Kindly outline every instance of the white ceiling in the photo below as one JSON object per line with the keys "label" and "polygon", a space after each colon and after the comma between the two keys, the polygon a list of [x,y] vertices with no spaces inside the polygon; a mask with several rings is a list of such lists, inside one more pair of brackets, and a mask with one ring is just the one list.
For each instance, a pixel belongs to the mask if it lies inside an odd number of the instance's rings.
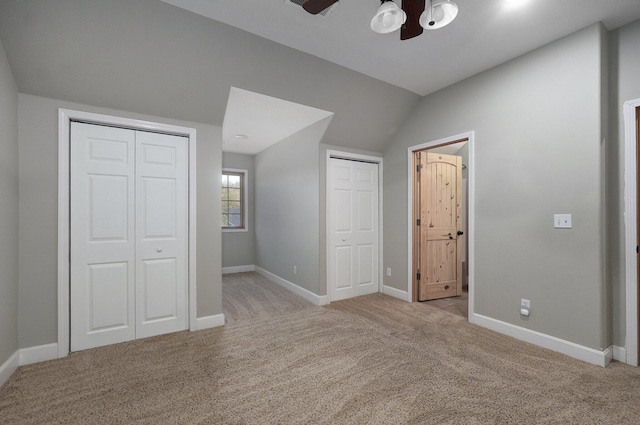
{"label": "white ceiling", "polygon": [[453,0],[459,5],[459,15],[451,25],[436,31],[425,31],[421,36],[401,42],[398,33],[378,34],[371,31],[370,21],[380,3],[379,0],[341,0],[326,17],[310,15],[300,7],[281,0],[162,0],[169,3],[324,59],[421,95],[426,95],[600,21],[610,30],[640,18],[640,0]]}
{"label": "white ceiling", "polygon": [[223,126],[223,151],[252,155],[257,154],[268,147],[333,114],[334,113],[237,88],[231,86]]}

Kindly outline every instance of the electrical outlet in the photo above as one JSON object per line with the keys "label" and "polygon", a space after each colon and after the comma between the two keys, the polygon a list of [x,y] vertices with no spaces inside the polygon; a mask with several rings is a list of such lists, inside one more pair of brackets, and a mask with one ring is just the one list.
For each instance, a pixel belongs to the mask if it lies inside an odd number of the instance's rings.
{"label": "electrical outlet", "polygon": [[531,304],[530,300],[525,299],[521,299],[520,308],[520,315],[528,317],[530,314]]}
{"label": "electrical outlet", "polygon": [[572,228],[572,215],[570,214],[554,214],[554,228]]}
{"label": "electrical outlet", "polygon": [[391,276],[391,268],[389,267],[388,266],[386,272],[387,276]]}
{"label": "electrical outlet", "polygon": [[293,268],[293,273],[296,274],[297,274],[297,266],[294,265]]}

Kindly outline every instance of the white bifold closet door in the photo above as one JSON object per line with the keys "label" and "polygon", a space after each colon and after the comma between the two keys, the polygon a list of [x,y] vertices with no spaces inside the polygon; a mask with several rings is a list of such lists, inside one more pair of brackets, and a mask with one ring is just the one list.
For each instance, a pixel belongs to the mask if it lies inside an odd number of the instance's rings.
{"label": "white bifold closet door", "polygon": [[186,137],[168,135],[82,123],[71,123],[71,285],[71,352],[155,335],[187,329],[188,191],[188,141]]}
{"label": "white bifold closet door", "polygon": [[331,301],[344,299],[378,292],[379,271],[378,198],[378,164],[330,158],[329,197],[329,223],[330,245],[328,278]]}

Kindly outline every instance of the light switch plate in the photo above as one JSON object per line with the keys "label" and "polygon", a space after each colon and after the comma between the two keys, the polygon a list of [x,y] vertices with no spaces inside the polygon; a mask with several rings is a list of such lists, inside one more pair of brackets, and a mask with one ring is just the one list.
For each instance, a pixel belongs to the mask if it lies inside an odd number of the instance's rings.
{"label": "light switch plate", "polygon": [[570,214],[554,214],[554,228],[572,228],[572,215]]}

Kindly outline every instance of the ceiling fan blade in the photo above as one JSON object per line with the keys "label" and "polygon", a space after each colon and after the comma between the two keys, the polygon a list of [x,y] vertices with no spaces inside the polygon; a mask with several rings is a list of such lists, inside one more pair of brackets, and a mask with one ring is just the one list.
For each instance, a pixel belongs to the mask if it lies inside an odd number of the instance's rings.
{"label": "ceiling fan blade", "polygon": [[405,23],[401,28],[401,40],[406,40],[420,35],[423,33],[423,29],[419,22],[420,16],[425,9],[425,0],[402,0],[402,8],[407,15],[407,19]]}
{"label": "ceiling fan blade", "polygon": [[306,0],[301,6],[308,12],[312,14],[317,14],[321,12],[331,6],[339,0]]}

